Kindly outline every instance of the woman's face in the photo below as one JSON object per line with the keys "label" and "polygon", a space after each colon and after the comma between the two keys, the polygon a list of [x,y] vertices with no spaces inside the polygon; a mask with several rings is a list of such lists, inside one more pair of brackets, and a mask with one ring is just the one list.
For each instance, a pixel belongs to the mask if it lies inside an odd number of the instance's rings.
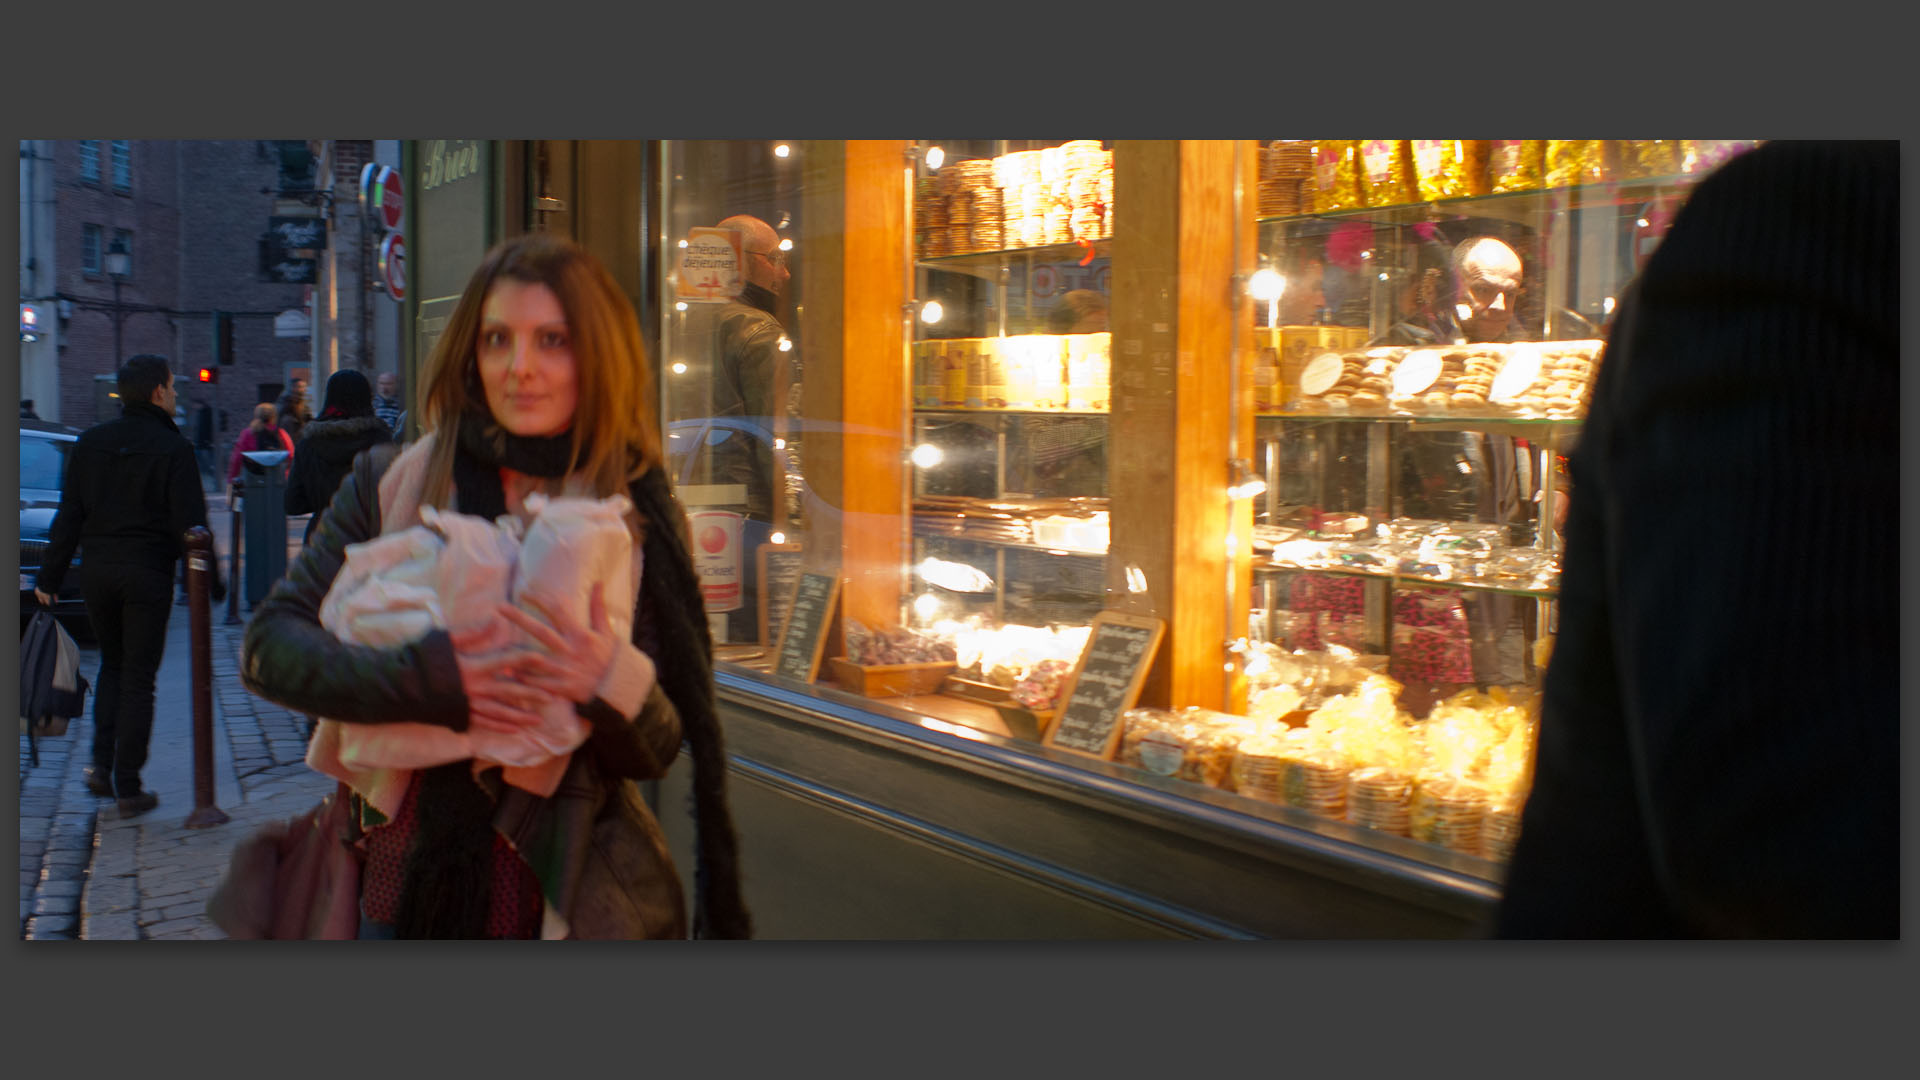
{"label": "woman's face", "polygon": [[557,296],[546,285],[503,279],[492,285],[485,299],[476,353],[481,379],[491,414],[510,434],[525,436],[553,436],[569,430],[577,402],[576,367],[565,312]]}

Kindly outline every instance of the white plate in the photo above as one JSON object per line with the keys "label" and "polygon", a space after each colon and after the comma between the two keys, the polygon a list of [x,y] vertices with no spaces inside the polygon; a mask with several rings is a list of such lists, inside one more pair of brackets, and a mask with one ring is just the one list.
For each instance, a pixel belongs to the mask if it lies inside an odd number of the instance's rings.
{"label": "white plate", "polygon": [[1537,348],[1529,344],[1518,344],[1509,348],[1506,361],[1493,381],[1488,400],[1495,402],[1507,401],[1525,391],[1538,377],[1543,358]]}
{"label": "white plate", "polygon": [[1410,397],[1423,393],[1436,381],[1442,367],[1442,355],[1438,350],[1420,349],[1409,353],[1394,370],[1392,381],[1394,395],[1401,397]]}
{"label": "white plate", "polygon": [[1338,382],[1343,371],[1343,361],[1340,353],[1326,352],[1309,361],[1303,369],[1300,378],[1300,391],[1310,397],[1322,395]]}

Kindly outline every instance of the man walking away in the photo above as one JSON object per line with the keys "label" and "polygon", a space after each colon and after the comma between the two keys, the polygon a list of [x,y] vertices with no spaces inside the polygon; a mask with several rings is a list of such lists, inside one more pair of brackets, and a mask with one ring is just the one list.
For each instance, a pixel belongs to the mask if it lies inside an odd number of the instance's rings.
{"label": "man walking away", "polygon": [[[103,659],[96,683],[95,730],[87,786],[96,796],[115,796],[122,818],[153,810],[159,798],[139,786],[153,723],[155,680],[164,649],[174,566],[184,555],[184,533],[208,522],[194,449],[171,418],[177,396],[166,358],[144,353],[128,360],[117,375],[122,417],[85,430],[74,445],[60,505],[50,529],[49,547],[35,585],[36,600],[51,606],[77,548],[84,550],[83,597]],[[218,603],[226,594],[215,560],[211,596]]]}

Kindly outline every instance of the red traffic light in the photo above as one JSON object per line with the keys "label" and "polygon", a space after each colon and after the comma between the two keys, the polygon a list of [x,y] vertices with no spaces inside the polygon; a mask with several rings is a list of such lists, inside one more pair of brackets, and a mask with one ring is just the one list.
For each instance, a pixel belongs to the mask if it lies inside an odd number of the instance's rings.
{"label": "red traffic light", "polygon": [[214,384],[218,382],[218,372],[217,368],[209,367],[200,367],[198,370],[198,381],[203,384]]}

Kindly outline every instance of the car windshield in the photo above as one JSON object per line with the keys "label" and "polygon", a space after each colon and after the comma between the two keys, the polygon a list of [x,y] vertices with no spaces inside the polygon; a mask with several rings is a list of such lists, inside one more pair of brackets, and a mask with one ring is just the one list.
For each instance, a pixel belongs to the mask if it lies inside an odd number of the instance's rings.
{"label": "car windshield", "polygon": [[22,438],[21,443],[21,462],[20,485],[22,489],[60,490],[62,485],[67,448],[65,440]]}

